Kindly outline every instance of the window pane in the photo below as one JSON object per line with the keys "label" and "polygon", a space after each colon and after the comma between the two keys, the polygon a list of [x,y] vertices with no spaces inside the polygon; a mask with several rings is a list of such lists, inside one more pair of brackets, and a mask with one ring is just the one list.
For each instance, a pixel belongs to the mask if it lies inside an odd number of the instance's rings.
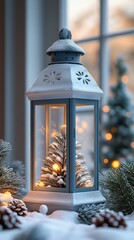
{"label": "window pane", "polygon": [[112,84],[115,82],[116,78],[115,70],[114,65],[118,58],[121,58],[128,66],[128,81],[126,82],[129,90],[132,96],[133,104],[134,102],[134,36],[130,35],[131,36],[118,37],[113,39],[109,41],[110,51],[110,67],[111,71],[110,84]]}
{"label": "window pane", "polygon": [[69,0],[67,1],[68,5],[68,26],[72,33],[73,39],[75,40],[79,40],[83,38],[88,38],[86,37],[94,36],[99,34],[99,1],[97,0]]}
{"label": "window pane", "polygon": [[134,27],[134,0],[117,0],[119,1],[108,0],[108,9],[109,21],[109,26],[108,28],[110,32],[118,31],[123,30]]}
{"label": "window pane", "polygon": [[93,41],[95,42],[92,42],[80,44],[78,45],[81,47],[85,50],[85,55],[81,57],[81,62],[84,66],[90,73],[98,84],[99,84],[99,43],[97,41]]}
{"label": "window pane", "polygon": [[134,137],[133,133],[134,129],[133,117],[134,111],[134,53],[134,36],[129,36],[117,37],[108,41],[110,53],[110,86],[108,94],[108,100],[105,106],[103,106],[102,123],[101,127],[102,131],[101,138],[101,145],[102,169],[111,167],[117,169],[123,161],[133,161],[134,151]]}

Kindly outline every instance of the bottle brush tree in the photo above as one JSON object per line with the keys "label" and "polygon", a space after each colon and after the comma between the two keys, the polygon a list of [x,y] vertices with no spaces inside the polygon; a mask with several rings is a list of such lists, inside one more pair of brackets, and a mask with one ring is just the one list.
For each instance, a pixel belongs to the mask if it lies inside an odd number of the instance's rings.
{"label": "bottle brush tree", "polygon": [[[44,183],[44,186],[49,187],[59,187],[61,188],[66,187],[66,154],[67,150],[66,143],[66,125],[61,125],[60,128],[60,132],[57,132],[54,138],[54,140],[49,146],[49,150],[45,160],[43,160],[44,164],[45,165],[41,167],[42,174],[41,172],[40,180]],[[78,151],[81,147],[81,146],[78,141],[77,143],[76,141],[76,187],[87,187],[92,186],[92,183],[86,163],[86,161],[83,154],[78,152]]]}

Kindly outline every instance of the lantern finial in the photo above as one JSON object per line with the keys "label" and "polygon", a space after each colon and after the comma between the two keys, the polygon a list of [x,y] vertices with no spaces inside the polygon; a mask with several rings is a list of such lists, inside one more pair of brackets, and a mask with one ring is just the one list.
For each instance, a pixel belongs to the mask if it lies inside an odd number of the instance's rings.
{"label": "lantern finial", "polygon": [[79,46],[71,39],[72,37],[71,31],[70,30],[66,28],[62,28],[60,32],[59,33],[59,39],[55,42],[47,49],[46,54],[50,56],[51,56],[51,63],[49,64],[66,63],[81,64],[80,61],[80,56],[84,55],[85,53],[83,49]]}
{"label": "lantern finial", "polygon": [[65,28],[61,29],[61,31],[59,33],[59,39],[71,39],[72,37],[71,31],[69,30],[70,29]]}

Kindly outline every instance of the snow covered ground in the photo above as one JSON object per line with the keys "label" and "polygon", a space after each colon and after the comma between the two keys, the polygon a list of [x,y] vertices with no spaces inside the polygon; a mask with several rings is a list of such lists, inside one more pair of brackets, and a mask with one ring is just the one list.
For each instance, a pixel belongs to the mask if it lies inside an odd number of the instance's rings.
{"label": "snow covered ground", "polygon": [[114,240],[112,239],[119,240],[134,240],[134,213],[126,217],[127,228],[123,229],[118,229],[105,227],[97,228],[93,225],[79,224],[77,218],[77,213],[72,211],[55,211],[50,216],[46,215],[46,208],[44,205],[40,210],[41,213],[35,212],[28,213],[28,217],[20,217],[22,222],[21,229],[10,230],[6,230],[0,231],[0,240]]}

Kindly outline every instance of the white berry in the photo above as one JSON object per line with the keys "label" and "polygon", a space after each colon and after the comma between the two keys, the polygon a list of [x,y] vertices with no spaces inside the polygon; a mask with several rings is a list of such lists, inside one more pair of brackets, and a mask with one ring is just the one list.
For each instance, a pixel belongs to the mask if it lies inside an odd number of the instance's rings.
{"label": "white berry", "polygon": [[45,205],[41,205],[39,208],[39,212],[43,214],[44,216],[48,211],[48,207]]}

